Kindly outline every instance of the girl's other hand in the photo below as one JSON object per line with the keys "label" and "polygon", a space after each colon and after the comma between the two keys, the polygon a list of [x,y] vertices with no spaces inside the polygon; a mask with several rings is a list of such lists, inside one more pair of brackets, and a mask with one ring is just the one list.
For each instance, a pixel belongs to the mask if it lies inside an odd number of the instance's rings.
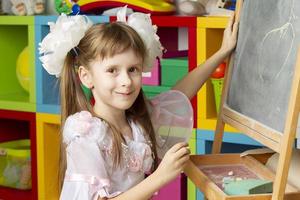
{"label": "girl's other hand", "polygon": [[237,42],[238,22],[234,20],[234,13],[230,18],[227,26],[225,30],[223,35],[223,39],[222,44],[220,50],[224,52],[225,54],[229,54],[235,47]]}
{"label": "girl's other hand", "polygon": [[165,155],[157,169],[154,173],[156,173],[157,177],[161,178],[162,180],[165,184],[175,179],[183,170],[186,164],[189,159],[190,151],[187,143],[177,143],[171,148],[167,151]]}

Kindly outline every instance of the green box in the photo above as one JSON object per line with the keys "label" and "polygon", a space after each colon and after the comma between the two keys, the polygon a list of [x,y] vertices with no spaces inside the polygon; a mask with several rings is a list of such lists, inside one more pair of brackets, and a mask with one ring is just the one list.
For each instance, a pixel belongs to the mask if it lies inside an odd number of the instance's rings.
{"label": "green box", "polygon": [[182,79],[188,72],[188,60],[186,57],[182,57],[180,58],[175,58],[161,59],[161,85],[166,86],[174,86],[178,80]]}
{"label": "green box", "polygon": [[154,97],[162,92],[163,92],[167,91],[171,89],[170,87],[158,86],[153,86],[143,85],[142,90],[143,88],[143,91],[147,98],[151,98],[150,99]]}

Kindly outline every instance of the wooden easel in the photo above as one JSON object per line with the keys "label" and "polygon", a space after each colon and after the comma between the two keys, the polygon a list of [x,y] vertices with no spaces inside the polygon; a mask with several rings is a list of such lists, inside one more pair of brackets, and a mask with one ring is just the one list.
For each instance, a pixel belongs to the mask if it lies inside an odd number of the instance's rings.
{"label": "wooden easel", "polygon": [[[284,199],[295,200],[300,200],[300,191],[287,183],[288,171],[295,137],[299,111],[300,111],[300,49],[298,51],[296,66],[292,83],[291,94],[289,100],[287,116],[283,133],[268,128],[261,123],[237,112],[228,107],[225,102],[227,98],[233,65],[233,55],[231,56],[228,69],[226,73],[225,77],[219,116],[218,117],[212,151],[212,155],[196,155],[192,156],[184,172],[204,194],[207,199],[213,200],[218,199],[235,200],[248,200],[252,199],[259,200],[280,200]],[[199,168],[199,166],[208,165],[234,164],[237,163],[242,163],[250,167],[262,177],[273,182],[273,194],[262,194],[242,196],[228,196],[207,176]],[[241,158],[239,154],[219,154],[221,147],[225,123],[235,128],[269,148],[280,154],[279,158],[277,170],[275,174],[268,169],[264,165],[270,155],[246,156]],[[242,0],[237,2],[236,20],[239,20],[239,15],[242,4]]]}

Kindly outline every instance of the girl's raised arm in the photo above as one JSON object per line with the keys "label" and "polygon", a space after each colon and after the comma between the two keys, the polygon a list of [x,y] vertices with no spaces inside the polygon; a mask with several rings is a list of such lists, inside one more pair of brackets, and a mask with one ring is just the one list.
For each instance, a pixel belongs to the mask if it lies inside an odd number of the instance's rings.
{"label": "girl's raised arm", "polygon": [[237,37],[238,26],[238,22],[234,22],[234,16],[231,17],[227,26],[224,32],[223,40],[221,48],[205,62],[190,72],[171,89],[182,91],[189,99],[195,96],[198,91],[216,68],[219,64],[223,62],[229,55],[236,45]]}

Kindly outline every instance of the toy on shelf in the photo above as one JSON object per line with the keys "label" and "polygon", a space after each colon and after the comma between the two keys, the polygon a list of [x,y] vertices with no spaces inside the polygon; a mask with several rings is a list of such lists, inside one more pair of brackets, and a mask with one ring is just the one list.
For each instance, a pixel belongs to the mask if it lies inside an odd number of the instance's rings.
{"label": "toy on shelf", "polygon": [[28,46],[26,46],[19,55],[17,59],[16,68],[16,72],[17,78],[20,84],[24,90],[29,91],[30,80],[29,63],[29,50]]}
{"label": "toy on shelf", "polygon": [[71,13],[71,8],[67,5],[65,0],[55,0],[55,8],[58,13],[64,13],[68,14]]}
{"label": "toy on shelf", "polygon": [[[55,7],[57,12],[62,13],[74,15],[81,13],[80,6],[77,4],[78,0],[55,0]],[[69,4],[66,3],[68,2]]]}
{"label": "toy on shelf", "polygon": [[27,15],[41,14],[44,12],[45,8],[45,1],[43,0],[10,0],[12,4],[11,10],[14,15],[22,16]]}
{"label": "toy on shelf", "polygon": [[212,83],[214,92],[215,100],[216,110],[218,114],[219,112],[219,106],[220,104],[222,91],[224,78],[226,66],[226,63],[224,62],[220,64],[212,74],[210,79]]}
{"label": "toy on shelf", "polygon": [[147,13],[150,13],[154,15],[167,15],[175,13],[175,6],[167,0],[154,0],[156,1],[150,0],[109,0],[56,0],[56,8],[59,13],[76,14],[76,12],[86,13],[99,14],[106,10],[113,8],[127,6],[135,11]]}
{"label": "toy on shelf", "polygon": [[151,72],[143,72],[142,75],[142,83],[146,85],[160,85],[160,73],[161,71],[160,60],[161,59],[157,58],[155,63],[154,64],[154,65]]}
{"label": "toy on shelf", "polygon": [[12,4],[12,10],[13,14],[21,16],[23,16],[27,14],[27,11],[26,6],[24,1],[18,0],[11,0]]}
{"label": "toy on shelf", "polygon": [[198,0],[194,1],[190,0],[186,0],[180,1],[177,4],[177,9],[179,14],[190,15],[194,15],[198,16],[205,15],[224,16],[228,16],[234,13],[233,12],[233,11],[226,9],[225,9],[227,4],[232,1],[226,0]]}

